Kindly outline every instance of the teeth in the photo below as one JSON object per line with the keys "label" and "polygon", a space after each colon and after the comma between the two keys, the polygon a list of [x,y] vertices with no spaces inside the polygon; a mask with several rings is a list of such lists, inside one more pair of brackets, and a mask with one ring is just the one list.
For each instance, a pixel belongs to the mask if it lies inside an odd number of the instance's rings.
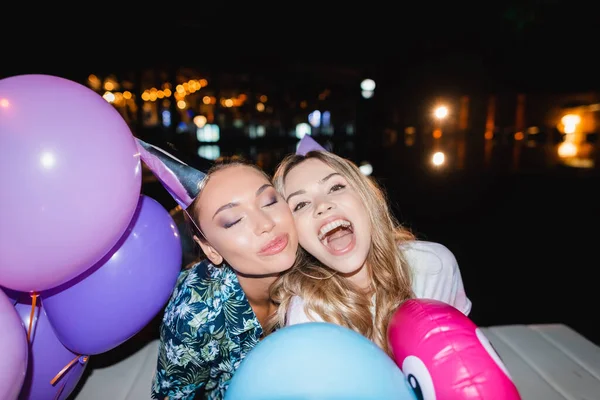
{"label": "teeth", "polygon": [[323,240],[329,232],[341,226],[342,227],[346,227],[346,228],[351,226],[350,222],[346,220],[339,219],[329,223],[320,228],[319,234],[318,236],[319,240]]}

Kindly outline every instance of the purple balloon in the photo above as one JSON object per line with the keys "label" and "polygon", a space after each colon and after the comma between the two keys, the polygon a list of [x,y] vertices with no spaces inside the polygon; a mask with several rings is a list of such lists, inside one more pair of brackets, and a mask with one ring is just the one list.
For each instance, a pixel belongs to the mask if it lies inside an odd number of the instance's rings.
{"label": "purple balloon", "polygon": [[141,187],[141,165],[135,139],[125,121],[114,107],[92,90],[72,81],[48,75],[21,75],[0,80],[0,181],[2,185],[0,199],[0,285],[23,292],[47,290],[68,281],[92,266],[110,250],[125,231],[135,210]]}
{"label": "purple balloon", "polygon": [[100,354],[116,347],[143,329],[165,305],[173,290],[181,268],[182,253],[179,232],[169,212],[152,198],[142,195],[136,212],[130,226],[120,242],[102,261],[71,282],[41,294],[48,317],[58,337],[65,346],[80,354]]}
{"label": "purple balloon", "polygon": [[15,291],[7,288],[1,287],[0,288],[8,298],[10,302],[14,305],[16,302],[17,304],[18,299],[24,296],[29,296],[29,294],[22,292]]}
{"label": "purple balloon", "polygon": [[[62,345],[54,333],[43,307],[39,305],[39,298],[33,320],[29,351],[29,364],[26,376],[18,400],[65,400],[75,388],[80,379],[87,365],[87,360],[77,354],[71,352]],[[29,302],[19,302],[14,306],[25,328],[24,333],[28,331],[32,306],[30,297]],[[70,365],[54,384],[50,383],[62,369]]]}
{"label": "purple balloon", "polygon": [[28,362],[28,346],[26,334],[23,324],[19,316],[15,311],[14,302],[6,296],[2,290],[0,290],[0,327],[1,332],[0,337],[0,399],[12,400],[16,399],[22,387],[26,375]]}

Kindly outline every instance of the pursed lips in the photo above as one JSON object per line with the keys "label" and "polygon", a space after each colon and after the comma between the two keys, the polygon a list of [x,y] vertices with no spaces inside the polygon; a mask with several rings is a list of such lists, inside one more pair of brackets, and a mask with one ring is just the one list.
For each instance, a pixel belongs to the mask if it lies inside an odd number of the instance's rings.
{"label": "pursed lips", "polygon": [[286,234],[279,234],[272,239],[264,246],[263,246],[259,252],[259,254],[275,254],[281,251],[287,244],[288,239]]}

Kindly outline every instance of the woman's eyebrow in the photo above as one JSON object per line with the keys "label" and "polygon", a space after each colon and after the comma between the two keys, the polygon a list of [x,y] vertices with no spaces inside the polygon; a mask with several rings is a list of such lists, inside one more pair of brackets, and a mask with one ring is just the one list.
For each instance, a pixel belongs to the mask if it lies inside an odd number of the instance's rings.
{"label": "woman's eyebrow", "polygon": [[[239,206],[239,202],[230,202],[218,208],[212,217],[213,221],[217,214],[227,209],[230,209],[234,207]],[[258,196],[266,189],[274,186],[271,184],[265,184],[260,187],[257,190],[255,195]]]}
{"label": "woman's eyebrow", "polygon": [[[332,177],[340,174],[336,172],[333,172],[318,181],[319,184],[322,184],[328,180]],[[302,189],[301,189],[290,194],[286,199],[286,203],[289,202],[290,198],[294,196],[306,193],[306,191]]]}

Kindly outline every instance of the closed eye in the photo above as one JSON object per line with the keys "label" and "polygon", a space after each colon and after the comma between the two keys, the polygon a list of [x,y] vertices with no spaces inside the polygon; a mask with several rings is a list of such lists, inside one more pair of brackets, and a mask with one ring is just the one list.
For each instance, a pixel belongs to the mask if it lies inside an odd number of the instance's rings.
{"label": "closed eye", "polygon": [[240,222],[243,219],[241,218],[233,222],[229,223],[225,223],[224,226],[225,229],[228,229],[233,226]]}
{"label": "closed eye", "polygon": [[269,203],[262,207],[268,207],[273,205],[277,203],[278,203],[278,201],[277,197],[274,197]]}

